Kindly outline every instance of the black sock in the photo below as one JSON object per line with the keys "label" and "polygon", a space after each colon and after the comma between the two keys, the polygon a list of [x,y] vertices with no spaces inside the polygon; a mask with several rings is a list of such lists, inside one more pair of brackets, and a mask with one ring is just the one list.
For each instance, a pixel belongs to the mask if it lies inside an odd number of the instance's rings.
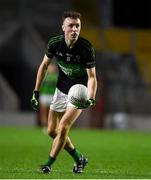
{"label": "black sock", "polygon": [[78,150],[74,149],[73,150],[69,152],[69,153],[75,161],[76,162],[78,162],[80,158],[81,154]]}
{"label": "black sock", "polygon": [[48,160],[45,164],[47,166],[51,166],[54,162],[56,159],[50,156],[49,155]]}

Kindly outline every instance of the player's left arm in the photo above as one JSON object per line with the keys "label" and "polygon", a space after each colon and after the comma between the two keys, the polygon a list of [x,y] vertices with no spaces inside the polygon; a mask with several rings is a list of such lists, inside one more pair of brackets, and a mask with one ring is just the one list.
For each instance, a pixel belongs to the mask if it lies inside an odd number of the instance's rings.
{"label": "player's left arm", "polygon": [[89,99],[91,99],[95,101],[97,88],[97,84],[96,71],[95,67],[91,67],[93,68],[87,68],[88,81],[87,84],[89,95]]}
{"label": "player's left arm", "polygon": [[97,87],[97,83],[96,72],[95,67],[91,67],[93,68],[87,68],[86,71],[87,69],[88,79],[87,85],[88,91],[88,99],[85,104],[83,104],[77,107],[79,109],[84,109],[89,107],[93,107],[96,103],[95,99],[96,95]]}

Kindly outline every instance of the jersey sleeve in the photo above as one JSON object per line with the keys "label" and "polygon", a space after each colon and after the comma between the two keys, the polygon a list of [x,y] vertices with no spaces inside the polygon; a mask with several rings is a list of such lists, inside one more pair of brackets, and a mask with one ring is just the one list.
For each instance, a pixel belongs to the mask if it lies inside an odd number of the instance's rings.
{"label": "jersey sleeve", "polygon": [[87,69],[95,67],[96,59],[96,54],[94,48],[91,46],[88,51],[87,55],[86,68],[89,68]]}
{"label": "jersey sleeve", "polygon": [[53,38],[49,38],[51,39],[49,40],[47,45],[46,56],[51,59],[51,57],[52,59],[55,53],[55,44],[53,40]]}

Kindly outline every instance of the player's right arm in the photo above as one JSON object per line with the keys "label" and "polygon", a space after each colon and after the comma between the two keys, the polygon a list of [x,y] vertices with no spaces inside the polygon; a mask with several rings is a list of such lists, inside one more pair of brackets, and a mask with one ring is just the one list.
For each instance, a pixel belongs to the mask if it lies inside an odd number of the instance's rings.
{"label": "player's right arm", "polygon": [[51,60],[51,59],[46,56],[48,55],[45,55],[43,59],[41,64],[40,65],[38,69],[36,80],[35,86],[31,100],[31,104],[33,109],[36,110],[38,110],[39,102],[39,93],[40,87],[44,78],[49,64],[50,64]]}
{"label": "player's right arm", "polygon": [[49,64],[50,64],[51,60],[50,58],[49,58],[45,55],[42,62],[39,67],[37,74],[35,88],[34,89],[35,91],[39,91],[41,84],[44,78]]}

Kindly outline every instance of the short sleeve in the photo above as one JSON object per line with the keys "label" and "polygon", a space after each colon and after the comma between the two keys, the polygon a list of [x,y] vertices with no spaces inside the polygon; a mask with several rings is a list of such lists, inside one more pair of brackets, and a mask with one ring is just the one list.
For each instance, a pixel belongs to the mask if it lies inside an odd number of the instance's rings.
{"label": "short sleeve", "polygon": [[89,68],[87,69],[95,67],[96,59],[96,54],[94,49],[91,45],[91,47],[88,52],[87,55],[86,68]]}
{"label": "short sleeve", "polygon": [[55,46],[54,42],[50,37],[50,41],[49,39],[47,46],[46,55],[48,58],[53,58],[53,57],[55,53]]}

